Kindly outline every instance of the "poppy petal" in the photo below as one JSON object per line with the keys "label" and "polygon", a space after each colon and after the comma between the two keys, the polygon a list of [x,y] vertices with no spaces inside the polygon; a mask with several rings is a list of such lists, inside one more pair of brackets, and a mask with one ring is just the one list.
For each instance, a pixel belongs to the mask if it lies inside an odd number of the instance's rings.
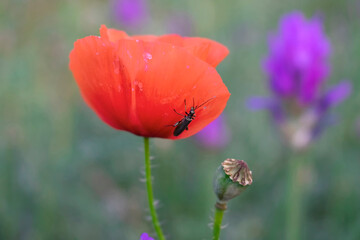
{"label": "poppy petal", "polygon": [[130,38],[127,34],[126,32],[115,29],[108,28],[104,25],[101,25],[100,32],[100,34],[101,38],[106,39],[112,42],[115,42],[121,39],[128,38]]}
{"label": "poppy petal", "polygon": [[184,43],[184,47],[198,57],[204,61],[215,67],[229,54],[229,50],[223,45],[215,41],[208,39],[204,38],[192,37],[186,37]]}
{"label": "poppy petal", "polygon": [[101,25],[100,31],[101,37],[113,42],[115,42],[121,39],[128,38],[136,39],[146,41],[156,41],[165,42],[176,46],[183,47],[191,53],[199,58],[204,61],[215,67],[229,54],[229,50],[223,45],[215,41],[209,39],[196,37],[183,37],[179,35],[175,34],[169,34],[160,36],[148,35],[136,35],[131,37],[127,35],[124,31],[108,28],[104,25]]}
{"label": "poppy petal", "polygon": [[172,134],[174,129],[167,125],[172,125],[179,121],[182,117],[175,113],[174,109],[181,114],[185,114],[185,110],[184,99],[187,103],[187,112],[192,105],[197,106],[214,97],[215,98],[200,108],[196,110],[196,118],[189,129],[177,138],[183,138],[194,134],[200,130],[217,117],[225,107],[230,94],[221,79],[219,75],[214,68],[190,54],[182,48],[163,43],[139,42],[143,49],[143,58],[145,63],[143,69],[139,69],[135,79],[136,106],[138,118],[148,134],[150,131],[152,136],[176,138]]}
{"label": "poppy petal", "polygon": [[172,44],[176,46],[184,47],[186,49],[191,53],[199,58],[204,61],[215,67],[228,55],[229,51],[225,46],[215,41],[208,39],[204,38],[192,37],[182,37],[176,34],[172,34],[168,35],[159,36],[158,41],[166,42]]}
{"label": "poppy petal", "polygon": [[118,115],[128,115],[128,101],[125,94],[121,94],[128,88],[126,79],[122,79],[119,75],[119,69],[121,64],[116,55],[113,44],[105,39],[94,36],[89,36],[75,42],[74,48],[70,54],[70,68],[79,87],[83,97],[87,103],[98,115],[101,119],[113,127],[121,130],[125,130],[129,129],[129,124],[125,119],[116,117]]}

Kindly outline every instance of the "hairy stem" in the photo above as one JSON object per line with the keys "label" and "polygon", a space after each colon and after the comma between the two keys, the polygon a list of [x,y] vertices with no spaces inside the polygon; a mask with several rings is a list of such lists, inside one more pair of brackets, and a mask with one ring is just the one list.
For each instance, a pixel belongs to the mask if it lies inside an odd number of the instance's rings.
{"label": "hairy stem", "polygon": [[151,173],[150,158],[149,143],[149,139],[148,137],[144,137],[144,142],[145,162],[145,175],[148,198],[148,200],[149,208],[152,220],[153,225],[156,232],[159,240],[165,240],[161,227],[158,220],[157,215],[154,204],[153,190],[152,185],[152,178]]}
{"label": "hairy stem", "polygon": [[214,224],[213,227],[213,240],[219,240],[221,228],[222,219],[227,206],[226,203],[216,203],[215,208]]}

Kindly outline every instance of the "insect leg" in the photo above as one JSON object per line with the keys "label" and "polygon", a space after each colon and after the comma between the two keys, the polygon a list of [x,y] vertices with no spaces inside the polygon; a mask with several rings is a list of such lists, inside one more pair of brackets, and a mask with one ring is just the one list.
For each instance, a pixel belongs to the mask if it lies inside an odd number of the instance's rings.
{"label": "insect leg", "polygon": [[174,123],[176,124],[166,125],[166,127],[171,127],[169,126],[174,127],[176,127],[180,122],[179,120],[178,122]]}

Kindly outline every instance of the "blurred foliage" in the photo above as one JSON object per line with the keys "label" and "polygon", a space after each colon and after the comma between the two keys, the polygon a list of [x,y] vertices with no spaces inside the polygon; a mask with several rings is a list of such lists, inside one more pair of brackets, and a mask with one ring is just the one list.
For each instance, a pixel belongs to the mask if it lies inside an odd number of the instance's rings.
{"label": "blurred foliage", "polygon": [[84,103],[68,68],[68,56],[75,40],[91,34],[96,35],[101,24],[124,29],[130,33],[143,34],[147,33],[160,34],[166,33],[166,23],[173,13],[184,12],[192,22],[191,34],[215,39],[229,47],[231,53],[217,69],[232,94],[225,112],[232,132],[232,141],[224,150],[216,152],[199,148],[192,139],[176,141],[152,139],[151,150],[153,156],[155,195],[160,201],[159,215],[169,239],[210,239],[209,223],[215,198],[211,186],[214,171],[223,159],[230,157],[246,160],[253,172],[254,184],[247,192],[231,203],[223,221],[229,225],[222,233],[222,239],[283,239],[284,209],[284,162],[288,156],[267,114],[249,112],[244,105],[245,99],[252,95],[266,95],[267,88],[260,64],[267,50],[267,35],[276,28],[279,18],[288,11],[301,10],[308,16],[319,14],[323,17],[327,33],[332,43],[332,74],[328,82],[333,84],[344,78],[352,80],[354,87],[353,95],[335,110],[340,120],[325,132],[311,148],[307,173],[306,219],[303,231],[304,239],[360,239],[360,189],[358,185],[360,178],[360,133],[355,128],[360,116],[360,67],[360,0],[289,1],[271,0],[258,1],[232,0],[223,1],[205,0],[166,1],[156,0],[149,2],[151,18],[144,25],[131,29],[114,22],[109,1],[89,1],[1,0],[0,5],[0,103],[0,239],[138,239],[142,231],[153,233],[146,209],[145,186],[141,181],[143,166],[142,139],[127,133],[114,130],[103,123]]}

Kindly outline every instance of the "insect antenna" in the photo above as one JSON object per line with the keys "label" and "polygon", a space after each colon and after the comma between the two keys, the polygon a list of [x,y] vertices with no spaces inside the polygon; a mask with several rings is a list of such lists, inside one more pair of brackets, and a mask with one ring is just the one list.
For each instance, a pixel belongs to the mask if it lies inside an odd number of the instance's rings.
{"label": "insect antenna", "polygon": [[198,109],[199,108],[210,101],[211,100],[217,97],[215,96],[207,100],[200,105],[195,107],[194,110]]}

